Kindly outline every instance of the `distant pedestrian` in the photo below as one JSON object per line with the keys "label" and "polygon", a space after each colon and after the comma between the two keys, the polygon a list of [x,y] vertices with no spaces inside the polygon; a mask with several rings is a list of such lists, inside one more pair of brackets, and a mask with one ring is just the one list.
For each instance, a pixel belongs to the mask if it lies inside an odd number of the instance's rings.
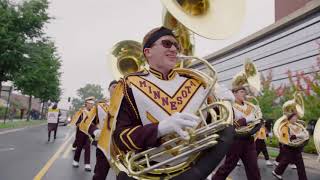
{"label": "distant pedestrian", "polygon": [[50,140],[51,136],[51,132],[54,131],[54,140],[56,139],[58,124],[59,120],[59,116],[61,115],[60,111],[57,106],[57,103],[53,103],[55,104],[48,110],[47,118],[48,126],[48,143]]}

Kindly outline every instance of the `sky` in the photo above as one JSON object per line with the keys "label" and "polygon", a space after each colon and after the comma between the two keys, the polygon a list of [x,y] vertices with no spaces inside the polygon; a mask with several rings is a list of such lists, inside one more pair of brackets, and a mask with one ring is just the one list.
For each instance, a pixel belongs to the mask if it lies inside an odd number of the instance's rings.
{"label": "sky", "polygon": [[[160,0],[119,0],[115,1],[109,0],[50,0],[49,15],[55,18],[46,25],[46,32],[56,44],[62,63],[61,87],[63,92],[60,105],[64,108],[68,108],[69,104],[66,102],[68,97],[76,97],[76,90],[84,86],[89,83],[94,84],[99,84],[106,90],[109,83],[113,78],[108,57],[111,48],[118,42],[124,40],[133,40],[141,42],[144,35],[151,29],[162,25],[163,7]],[[244,38],[249,35],[254,33],[275,22],[274,11],[274,0],[246,0],[246,11],[244,20],[241,28],[239,32],[226,40],[210,40],[199,36],[195,36],[195,55],[203,57]]]}

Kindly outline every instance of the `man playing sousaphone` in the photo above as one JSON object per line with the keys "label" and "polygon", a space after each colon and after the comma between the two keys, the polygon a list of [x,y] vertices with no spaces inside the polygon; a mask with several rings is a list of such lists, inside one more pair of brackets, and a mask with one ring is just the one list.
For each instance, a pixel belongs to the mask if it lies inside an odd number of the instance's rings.
{"label": "man playing sousaphone", "polygon": [[[232,171],[236,166],[240,158],[244,165],[247,179],[252,180],[260,180],[261,178],[257,162],[256,149],[254,141],[253,132],[249,132],[245,133],[241,132],[237,133],[229,151],[226,156],[225,162],[217,171],[212,178],[212,180],[225,180]],[[248,73],[241,72],[233,78],[232,87],[232,91],[235,97],[235,103],[233,104],[234,114],[234,125],[236,129],[247,128],[245,127],[250,126],[259,118],[256,115],[257,111],[261,111],[259,107],[247,101],[247,96],[250,91],[254,90],[259,91],[250,86],[250,83],[248,83]],[[246,67],[253,67],[253,64],[248,65],[249,62],[246,62]],[[250,69],[245,68],[245,72],[246,71]],[[255,67],[253,71],[256,71]],[[260,127],[255,128],[259,129]]]}
{"label": "man playing sousaphone", "polygon": [[[118,90],[121,85],[123,93],[121,103],[116,119],[116,124],[113,136],[114,142],[121,152],[140,152],[160,145],[162,137],[174,133],[186,140],[190,140],[190,135],[185,128],[195,128],[199,123],[199,117],[194,114],[205,99],[206,88],[199,77],[189,74],[184,74],[179,71],[174,69],[177,63],[177,57],[180,47],[172,31],[163,27],[152,29],[144,38],[143,43],[143,51],[151,70],[136,73],[127,76],[118,82]],[[218,133],[220,136],[218,144],[206,150],[201,154],[199,159],[191,164],[191,168],[186,167],[182,172],[175,177],[165,177],[176,179],[205,179],[217,165],[223,157],[232,140],[233,128],[228,127]],[[132,174],[128,174],[120,172],[117,179],[131,179]],[[163,173],[158,176],[163,178],[167,173]]]}
{"label": "man playing sousaphone", "polygon": [[275,134],[282,146],[281,158],[279,164],[276,168],[272,173],[277,179],[282,179],[282,175],[289,164],[296,164],[299,180],[307,180],[306,172],[301,152],[302,152],[304,145],[308,142],[309,136],[308,132],[302,124],[298,122],[298,118],[303,116],[304,107],[303,100],[300,93],[295,93],[295,98],[286,102],[283,106],[283,111],[284,115],[276,121],[274,128]]}

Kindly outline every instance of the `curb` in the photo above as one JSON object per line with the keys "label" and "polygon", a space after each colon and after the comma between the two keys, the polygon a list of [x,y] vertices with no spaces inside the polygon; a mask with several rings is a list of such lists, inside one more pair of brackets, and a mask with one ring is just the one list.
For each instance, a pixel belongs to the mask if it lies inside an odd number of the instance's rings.
{"label": "curb", "polygon": [[42,126],[47,124],[47,122],[45,122],[40,124],[34,125],[32,125],[20,128],[16,128],[4,129],[0,130],[0,135],[9,133],[14,132],[20,131],[25,129],[37,127]]}

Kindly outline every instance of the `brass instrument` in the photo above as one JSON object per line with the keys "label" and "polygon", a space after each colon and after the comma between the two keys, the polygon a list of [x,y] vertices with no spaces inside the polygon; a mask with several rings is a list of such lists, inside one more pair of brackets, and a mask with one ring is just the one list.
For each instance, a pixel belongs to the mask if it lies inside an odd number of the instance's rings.
{"label": "brass instrument", "polygon": [[[180,67],[186,67],[190,64],[191,60],[200,61],[209,71],[205,73],[201,71],[181,68],[176,69],[179,73],[196,78],[203,82],[207,91],[200,108],[196,109],[194,113],[200,117],[201,122],[196,129],[187,129],[190,139],[184,140],[177,136],[164,142],[160,147],[152,148],[139,153],[131,152],[126,154],[117,149],[115,144],[113,150],[111,164],[117,171],[122,171],[133,178],[140,179],[169,179],[180,175],[190,169],[191,164],[195,162],[200,156],[202,150],[208,150],[212,147],[218,144],[219,134],[228,126],[230,130],[233,123],[233,114],[231,102],[225,101],[220,101],[213,97],[217,101],[208,103],[206,98],[213,94],[214,87],[217,81],[217,75],[210,63],[203,59],[193,56],[193,34],[189,30],[208,38],[215,39],[222,39],[238,31],[244,15],[244,0],[181,0],[162,0],[162,2],[169,13],[165,13],[164,20],[164,25],[175,32],[182,49],[181,53],[187,56],[178,56],[183,62]],[[232,139],[232,133],[230,131],[228,139]],[[210,113],[210,122],[206,117]],[[227,152],[227,149],[223,149],[222,152]],[[212,109],[218,109],[219,113]],[[204,2],[205,8],[201,7]],[[163,160],[157,162],[159,158]],[[187,9],[188,13],[183,12]],[[180,9],[183,6],[185,10]],[[113,56],[117,58],[122,56]]]}
{"label": "brass instrument", "polygon": [[[164,11],[163,25],[174,32],[181,47],[180,53],[186,56],[194,56],[194,33],[209,39],[223,39],[230,36],[239,31],[241,25],[243,20],[245,5],[244,0],[234,1],[230,0],[161,0],[165,8]],[[191,59],[189,59],[177,64],[177,67],[187,67],[191,65]],[[234,22],[232,23],[225,23],[227,22]]]}
{"label": "brass instrument", "polygon": [[309,138],[309,134],[307,130],[306,129],[304,121],[299,120],[295,123],[306,136],[302,138],[298,138],[294,140],[291,141],[290,138],[288,139],[282,137],[282,133],[281,131],[283,127],[288,125],[288,116],[289,116],[293,113],[297,113],[298,117],[301,118],[304,116],[304,103],[302,95],[299,91],[294,94],[294,99],[285,102],[282,108],[283,110],[283,116],[278,119],[275,123],[273,129],[274,134],[277,138],[280,143],[290,146],[294,147],[303,146],[308,142]]}
{"label": "brass instrument", "polygon": [[[197,114],[200,117],[201,121],[200,125],[195,129],[187,129],[190,136],[190,140],[185,140],[180,137],[174,136],[176,137],[163,143],[161,146],[149,149],[138,153],[132,152],[125,154],[119,152],[113,164],[117,169],[125,172],[130,176],[137,179],[158,179],[165,176],[165,179],[174,177],[186,171],[192,162],[197,159],[201,152],[202,151],[211,147],[217,144],[219,136],[217,133],[227,127],[231,126],[233,122],[232,120],[233,114],[230,102],[226,101],[221,101],[210,103],[207,102],[207,98],[211,95],[215,84],[217,81],[216,72],[210,64],[205,60],[197,57],[185,56],[180,56],[179,59],[195,59],[201,62],[209,69],[211,73],[207,74],[197,70],[177,69],[178,72],[196,77],[201,78],[201,81],[205,82],[206,89],[206,95],[200,108],[193,113]],[[218,107],[220,111],[219,115],[211,111],[214,107]],[[211,116],[211,123],[207,123],[207,113],[213,113]],[[166,158],[166,159],[159,162],[156,160],[162,157]],[[176,154],[168,158],[168,154]]]}
{"label": "brass instrument", "polygon": [[180,22],[186,27],[193,32],[201,36],[211,39],[224,39],[230,36],[239,31],[245,14],[245,0],[184,0],[161,0],[166,9]]}
{"label": "brass instrument", "polygon": [[318,156],[318,161],[320,161],[320,118],[319,118],[315,126],[314,133],[313,132],[314,143],[318,153],[319,157]]}
{"label": "brass instrument", "polygon": [[115,79],[119,79],[125,75],[130,73],[137,72],[142,70],[146,67],[145,64],[145,58],[142,52],[142,46],[139,42],[131,40],[123,40],[125,41],[121,41],[114,45],[109,56],[110,61]]}
{"label": "brass instrument", "polygon": [[[165,9],[163,21],[163,25],[167,28],[172,30],[175,34],[177,40],[180,45],[181,51],[180,49],[180,53],[186,56],[193,56],[194,50],[194,38],[193,33],[192,33],[182,24],[178,21],[166,10]],[[188,60],[180,61],[177,65],[177,67],[187,67],[191,64],[191,60],[190,59]]]}
{"label": "brass instrument", "polygon": [[259,106],[259,102],[256,97],[256,96],[260,94],[261,88],[260,74],[259,74],[257,69],[255,65],[248,59],[246,59],[244,65],[244,70],[239,73],[234,77],[233,78],[232,83],[232,87],[234,88],[241,87],[245,87],[248,93],[246,97],[247,100],[252,100],[256,103],[254,104],[247,101],[246,103],[247,103],[254,107],[254,110],[255,120],[251,122],[246,126],[241,127],[237,127],[236,130],[237,135],[242,136],[248,135],[252,135],[260,129],[262,120],[262,114],[261,110]]}

